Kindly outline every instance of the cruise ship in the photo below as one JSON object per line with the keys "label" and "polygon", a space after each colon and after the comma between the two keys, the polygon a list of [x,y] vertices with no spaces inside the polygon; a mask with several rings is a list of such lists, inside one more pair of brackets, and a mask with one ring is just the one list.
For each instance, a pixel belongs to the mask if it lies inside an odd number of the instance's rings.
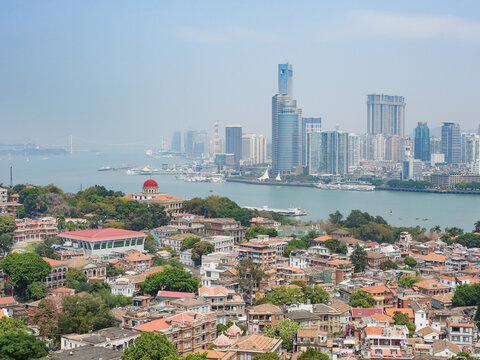
{"label": "cruise ship", "polygon": [[270,208],[266,206],[260,207],[250,207],[246,206],[245,208],[254,210],[265,211],[270,211],[278,213],[285,216],[294,216],[292,217],[299,216],[303,216],[307,215],[307,211],[304,209],[297,208],[281,209]]}
{"label": "cruise ship", "polygon": [[375,186],[370,184],[362,183],[319,183],[315,185],[315,186],[320,189],[325,190],[342,190],[363,191],[371,191],[375,190]]}

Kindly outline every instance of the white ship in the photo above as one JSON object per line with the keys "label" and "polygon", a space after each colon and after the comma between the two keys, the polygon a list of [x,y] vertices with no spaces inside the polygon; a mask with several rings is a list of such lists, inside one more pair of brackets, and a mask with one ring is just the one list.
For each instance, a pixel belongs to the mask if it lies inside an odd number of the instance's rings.
{"label": "white ship", "polygon": [[371,191],[375,190],[375,186],[373,185],[368,184],[364,183],[327,183],[329,184],[323,183],[319,183],[315,185],[315,186],[320,189],[325,190],[341,190],[362,191]]}
{"label": "white ship", "polygon": [[266,206],[260,207],[250,207],[246,206],[245,208],[253,210],[266,211],[270,211],[278,213],[282,215],[289,216],[303,216],[307,215],[307,211],[304,209],[297,208],[281,209],[270,208]]}

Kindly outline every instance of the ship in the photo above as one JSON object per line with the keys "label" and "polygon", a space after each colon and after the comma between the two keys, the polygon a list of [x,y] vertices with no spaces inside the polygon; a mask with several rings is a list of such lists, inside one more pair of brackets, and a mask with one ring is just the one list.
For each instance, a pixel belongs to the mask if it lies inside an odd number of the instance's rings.
{"label": "ship", "polygon": [[370,184],[364,183],[360,183],[355,183],[319,183],[315,185],[318,188],[324,190],[340,190],[361,191],[371,191],[375,190],[375,186]]}
{"label": "ship", "polygon": [[303,216],[307,215],[307,211],[304,209],[293,207],[286,209],[280,209],[270,208],[266,206],[258,207],[250,207],[246,206],[245,208],[253,210],[264,211],[269,211],[278,213],[285,216],[290,216],[294,217],[299,216]]}

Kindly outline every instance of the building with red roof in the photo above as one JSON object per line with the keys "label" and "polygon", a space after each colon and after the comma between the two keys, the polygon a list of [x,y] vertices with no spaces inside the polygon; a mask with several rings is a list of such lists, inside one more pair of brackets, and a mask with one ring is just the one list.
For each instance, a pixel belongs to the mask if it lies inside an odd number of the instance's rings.
{"label": "building with red roof", "polygon": [[112,253],[122,253],[129,250],[144,251],[144,241],[147,235],[142,232],[111,228],[107,228],[105,229],[95,229],[65,232],[60,233],[59,236],[65,241],[71,241],[73,248],[83,249],[86,256],[96,255],[107,260]]}
{"label": "building with red roof", "polygon": [[55,289],[67,286],[66,285],[66,274],[68,270],[68,267],[66,262],[48,258],[44,257],[43,256],[43,260],[50,264],[51,268],[52,268],[51,272],[48,276],[43,279],[43,283],[46,285],[48,289]]}
{"label": "building with red roof", "polygon": [[184,200],[183,198],[167,194],[159,191],[159,187],[157,182],[153,179],[149,179],[144,182],[141,193],[134,193],[126,196],[124,198],[138,201],[143,202],[157,203],[163,205],[168,213],[177,214],[181,213],[183,205]]}

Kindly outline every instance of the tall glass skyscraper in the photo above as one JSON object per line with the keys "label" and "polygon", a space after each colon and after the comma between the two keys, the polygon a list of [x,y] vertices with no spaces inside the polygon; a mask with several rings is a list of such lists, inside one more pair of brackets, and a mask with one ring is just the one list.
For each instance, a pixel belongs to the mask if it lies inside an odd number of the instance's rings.
{"label": "tall glass skyscraper", "polygon": [[313,117],[309,118],[303,117],[302,120],[302,164],[304,166],[308,166],[308,162],[309,156],[308,157],[309,141],[309,134],[315,132],[321,132],[321,117]]}
{"label": "tall glass skyscraper", "polygon": [[445,156],[445,163],[461,163],[462,158],[461,151],[461,139],[460,128],[459,124],[448,122],[444,122],[442,126],[441,135],[441,151]]}
{"label": "tall glass skyscraper", "polygon": [[238,166],[240,162],[242,155],[242,126],[238,125],[227,125],[225,128],[225,152],[228,154],[234,154],[234,159],[235,165]]}
{"label": "tall glass skyscraper", "polygon": [[341,131],[326,131],[328,132],[314,133],[310,134],[310,160],[309,173],[313,175],[326,174],[330,174],[335,175],[348,173],[349,159],[349,134]]}
{"label": "tall glass skyscraper", "polygon": [[180,153],[181,151],[181,132],[179,131],[174,132],[174,133],[172,137],[171,148],[172,151]]}
{"label": "tall glass skyscraper", "polygon": [[293,74],[292,65],[287,63],[283,64],[278,64],[278,94],[287,95],[293,98],[293,80],[292,82]]}
{"label": "tall glass skyscraper", "polygon": [[373,135],[377,134],[388,135],[395,135],[404,136],[405,122],[405,100],[403,96],[395,96],[380,94],[371,94],[367,96],[367,133]]}
{"label": "tall glass skyscraper", "polygon": [[426,122],[418,122],[417,126],[415,130],[414,151],[414,158],[424,161],[430,161],[430,136],[429,129]]}

